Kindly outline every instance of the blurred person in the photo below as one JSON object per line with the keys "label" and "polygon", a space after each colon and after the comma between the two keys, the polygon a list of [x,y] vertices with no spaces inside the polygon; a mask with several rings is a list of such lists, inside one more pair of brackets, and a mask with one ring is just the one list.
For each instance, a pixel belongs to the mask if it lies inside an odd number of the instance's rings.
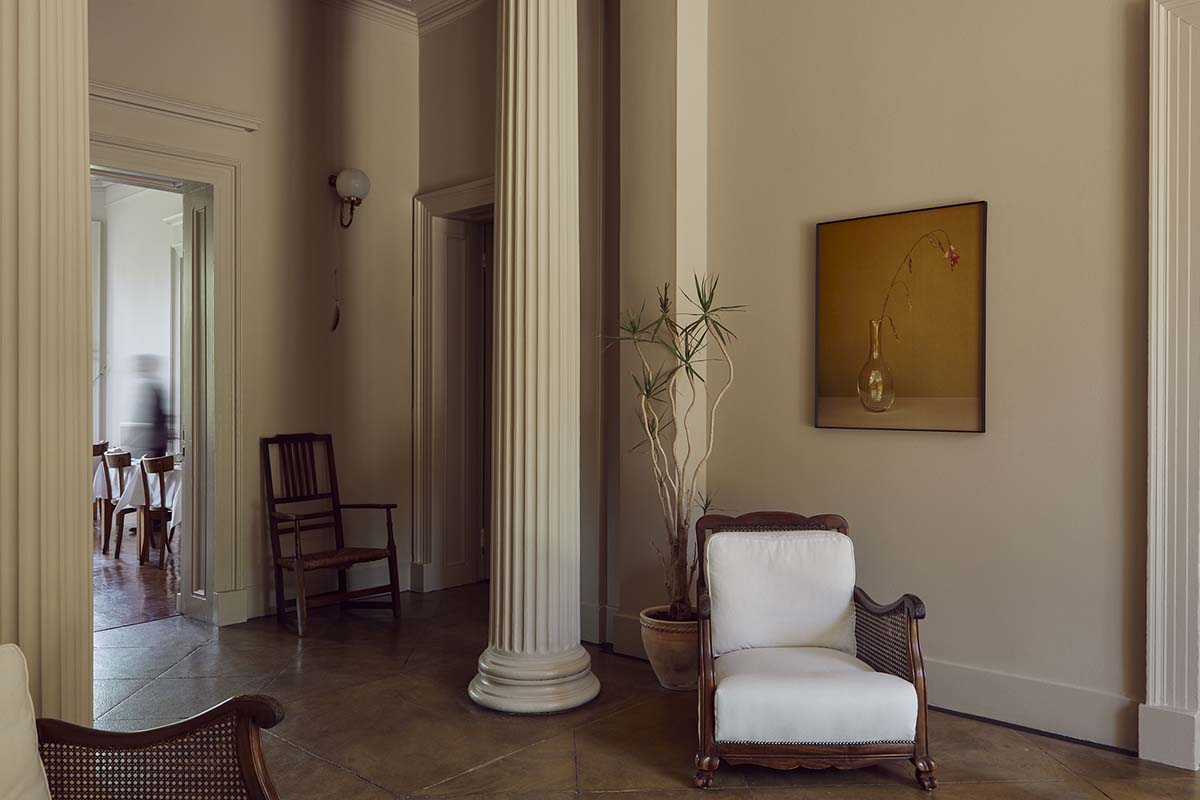
{"label": "blurred person", "polygon": [[158,377],[161,357],[150,354],[141,354],[133,357],[133,373],[135,381],[133,421],[145,425],[143,443],[146,449],[145,455],[149,457],[165,456],[167,452],[169,434],[166,410],[166,396]]}

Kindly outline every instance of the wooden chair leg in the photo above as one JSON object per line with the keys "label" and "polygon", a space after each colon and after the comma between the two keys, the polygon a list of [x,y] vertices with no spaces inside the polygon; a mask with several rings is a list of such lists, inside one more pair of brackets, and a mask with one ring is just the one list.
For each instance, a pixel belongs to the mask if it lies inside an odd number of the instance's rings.
{"label": "wooden chair leg", "polygon": [[926,754],[922,756],[916,756],[912,761],[915,767],[915,778],[922,790],[931,791],[937,787],[937,781],[935,776],[936,762]]}
{"label": "wooden chair leg", "polygon": [[[337,569],[338,591],[344,594],[348,591],[347,570],[346,568]],[[342,606],[345,607],[345,601],[343,601]]]}
{"label": "wooden chair leg", "polygon": [[303,637],[307,626],[307,603],[305,585],[304,570],[298,558],[295,570],[297,592],[296,603],[298,636]]}
{"label": "wooden chair leg", "polygon": [[121,548],[124,532],[126,526],[125,522],[127,511],[116,512],[112,515],[115,519],[116,531],[116,540],[114,557],[119,560],[121,552]]}
{"label": "wooden chair leg", "polygon": [[719,757],[706,754],[702,752],[697,752],[695,759],[696,771],[694,777],[694,783],[697,788],[705,789],[710,788],[714,774],[719,765]]}
{"label": "wooden chair leg", "polygon": [[165,557],[167,549],[167,528],[169,521],[165,511],[157,513],[160,520],[160,537],[159,542],[160,546],[159,563],[159,568],[165,570]]}
{"label": "wooden chair leg", "polygon": [[109,551],[110,540],[113,524],[113,515],[115,507],[110,500],[103,500],[96,501],[100,504],[100,508],[102,531],[102,553],[107,555]]}
{"label": "wooden chair leg", "polygon": [[393,548],[389,553],[389,571],[392,605],[393,617],[398,620],[401,618],[401,606],[398,571],[396,552]]}
{"label": "wooden chair leg", "polygon": [[283,569],[276,565],[274,569],[275,585],[275,599],[277,620],[281,626],[286,623],[286,603],[283,582]]}

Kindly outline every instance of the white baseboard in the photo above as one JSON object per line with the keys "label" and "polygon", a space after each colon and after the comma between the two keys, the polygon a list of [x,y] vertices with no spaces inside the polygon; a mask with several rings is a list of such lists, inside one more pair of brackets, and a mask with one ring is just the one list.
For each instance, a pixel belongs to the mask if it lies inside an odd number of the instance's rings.
{"label": "white baseboard", "polygon": [[1133,750],[1138,748],[1137,700],[1116,694],[1022,675],[1017,675],[966,665],[925,658],[929,705],[935,706],[1087,741]]}
{"label": "white baseboard", "polygon": [[647,658],[641,639],[641,623],[638,615],[622,612],[613,607],[607,607],[607,632],[614,651],[619,654],[630,656],[646,660]]}
{"label": "white baseboard", "polygon": [[249,593],[247,589],[239,589],[213,593],[211,602],[208,611],[211,615],[212,624],[218,626],[227,626],[247,621]]}
{"label": "white baseboard", "polygon": [[[930,704],[951,710],[1129,750],[1138,750],[1138,702],[1134,699],[1111,693],[1019,675],[927,658],[925,662]],[[608,607],[607,632],[615,653],[645,659],[639,616]],[[1149,757],[1179,766],[1182,762],[1165,760],[1165,755]]]}
{"label": "white baseboard", "polygon": [[1195,711],[1142,704],[1138,711],[1139,757],[1193,771],[1200,769],[1200,725]]}

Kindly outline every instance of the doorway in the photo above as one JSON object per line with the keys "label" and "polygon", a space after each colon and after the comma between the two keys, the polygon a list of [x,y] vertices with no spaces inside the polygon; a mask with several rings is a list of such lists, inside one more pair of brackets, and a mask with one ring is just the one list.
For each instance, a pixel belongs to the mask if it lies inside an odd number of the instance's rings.
{"label": "doorway", "polygon": [[493,218],[492,181],[488,179],[418,196],[414,203],[413,353],[414,365],[414,548],[410,585],[414,591],[427,592],[485,580],[490,576],[491,548],[490,515],[491,493],[491,366]]}
{"label": "doorway", "polygon": [[190,448],[205,423],[204,315],[192,311],[205,306],[205,275],[211,274],[213,189],[211,185],[93,165],[91,187],[93,478],[93,585],[94,631],[163,619],[189,609],[184,599],[203,586],[208,563],[204,521],[204,482],[196,479],[206,467],[205,448]]}

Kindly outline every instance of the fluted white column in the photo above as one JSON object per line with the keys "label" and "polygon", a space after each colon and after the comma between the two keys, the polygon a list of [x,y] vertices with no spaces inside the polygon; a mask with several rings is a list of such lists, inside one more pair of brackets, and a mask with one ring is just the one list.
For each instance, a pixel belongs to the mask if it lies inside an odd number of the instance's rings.
{"label": "fluted white column", "polygon": [[39,714],[90,724],[92,715],[91,690],[90,351],[90,304],[86,0],[0,0],[0,642],[16,642],[24,651],[30,666],[31,691]]}
{"label": "fluted white column", "polygon": [[492,565],[489,642],[469,691],[476,703],[507,712],[548,714],[590,702],[600,690],[579,636],[579,359],[580,345],[577,0],[501,0],[499,4],[499,92],[495,230],[494,317]]}

